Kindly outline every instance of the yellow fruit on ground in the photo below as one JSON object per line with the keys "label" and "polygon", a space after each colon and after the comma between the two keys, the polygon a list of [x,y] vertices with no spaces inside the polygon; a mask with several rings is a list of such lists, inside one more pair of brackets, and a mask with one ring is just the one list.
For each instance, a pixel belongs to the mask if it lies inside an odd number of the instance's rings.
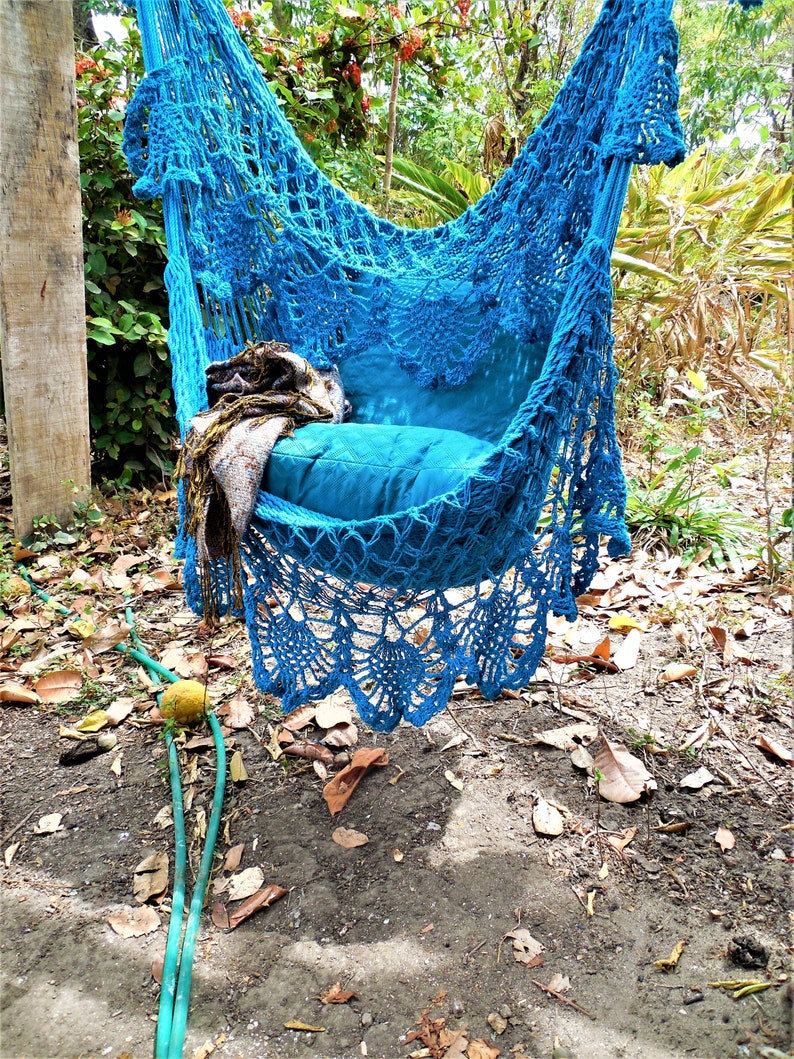
{"label": "yellow fruit on ground", "polygon": [[205,685],[195,680],[183,679],[169,685],[162,695],[159,708],[164,717],[175,720],[179,724],[190,724],[202,718],[206,713],[210,705]]}

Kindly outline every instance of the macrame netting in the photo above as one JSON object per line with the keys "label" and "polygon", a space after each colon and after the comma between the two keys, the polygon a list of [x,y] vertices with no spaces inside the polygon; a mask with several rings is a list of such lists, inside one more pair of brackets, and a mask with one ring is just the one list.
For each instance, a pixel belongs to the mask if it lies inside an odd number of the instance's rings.
{"label": "macrame netting", "polygon": [[[369,724],[389,730],[402,718],[419,725],[444,706],[461,674],[488,696],[527,684],[543,655],[549,612],[575,617],[576,602],[597,569],[599,539],[606,535],[612,555],[630,547],[623,521],[625,487],[614,430],[610,254],[632,163],[679,162],[685,153],[677,114],[676,37],[667,0],[607,0],[577,62],[543,123],[493,190],[455,221],[429,230],[404,229],[374,216],[326,179],[305,154],[219,0],[137,0],[148,73],[128,110],[125,146],[140,197],[163,197],[169,251],[170,345],[180,428],[206,406],[205,366],[233,355],[248,341],[281,340],[318,367],[372,367],[374,356],[398,364],[415,423],[433,426],[432,396],[456,388],[465,396],[483,372],[497,335],[508,337],[517,359],[528,346],[548,347],[542,368],[516,409],[500,408],[500,379],[490,378],[495,427],[493,451],[463,485],[420,506],[355,523],[325,516],[260,491],[253,522],[243,542],[246,614],[257,683],[281,696],[286,710],[344,686]],[[186,580],[189,602],[201,606],[188,538]],[[228,572],[217,564],[218,587],[223,592]],[[466,429],[465,400],[461,396],[461,431]]]}

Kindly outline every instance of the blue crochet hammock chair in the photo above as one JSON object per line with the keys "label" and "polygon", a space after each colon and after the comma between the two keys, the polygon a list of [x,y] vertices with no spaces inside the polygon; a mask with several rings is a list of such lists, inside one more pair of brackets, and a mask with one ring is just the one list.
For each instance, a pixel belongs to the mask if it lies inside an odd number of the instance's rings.
{"label": "blue crochet hammock chair", "polygon": [[[147,73],[127,111],[125,147],[139,196],[163,198],[168,250],[169,340],[180,429],[207,406],[205,368],[255,341],[280,340],[318,367],[339,366],[354,414],[347,424],[310,423],[276,444],[241,551],[246,581],[244,604],[257,684],[281,697],[286,711],[345,687],[368,724],[389,731],[403,718],[418,726],[446,705],[459,675],[490,697],[527,685],[544,653],[548,614],[576,617],[576,601],[597,570],[600,537],[614,556],[630,550],[623,518],[626,491],[614,426],[610,257],[632,163],[678,163],[685,153],[677,106],[677,36],[669,15],[672,0],[607,0],[571,73],[547,115],[514,163],[488,194],[456,220],[432,229],[405,229],[375,216],[329,181],[307,157],[220,0],[137,0]],[[200,612],[194,543],[183,536],[188,601]],[[215,563],[216,588],[231,607],[228,569]]]}

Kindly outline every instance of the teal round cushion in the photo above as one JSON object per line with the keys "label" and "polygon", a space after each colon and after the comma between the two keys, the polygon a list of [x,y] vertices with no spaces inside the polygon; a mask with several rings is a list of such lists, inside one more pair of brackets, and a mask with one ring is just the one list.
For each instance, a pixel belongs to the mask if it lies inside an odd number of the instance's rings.
{"label": "teal round cushion", "polygon": [[428,427],[348,423],[342,424],[310,423],[297,429],[292,437],[284,437],[277,442],[269,460],[262,484],[263,489],[291,503],[336,518],[359,521],[394,513],[422,505],[430,499],[454,490],[476,471],[494,450],[490,443],[458,431]]}

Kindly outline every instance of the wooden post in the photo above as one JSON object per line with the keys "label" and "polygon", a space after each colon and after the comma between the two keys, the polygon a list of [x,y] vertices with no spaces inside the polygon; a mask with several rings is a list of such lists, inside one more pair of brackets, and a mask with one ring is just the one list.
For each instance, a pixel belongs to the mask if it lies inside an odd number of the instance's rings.
{"label": "wooden post", "polygon": [[60,0],[0,0],[0,346],[10,462],[15,535],[29,534],[36,516],[54,516],[63,522],[70,520],[75,499],[85,498],[90,481],[84,287],[71,4]]}

